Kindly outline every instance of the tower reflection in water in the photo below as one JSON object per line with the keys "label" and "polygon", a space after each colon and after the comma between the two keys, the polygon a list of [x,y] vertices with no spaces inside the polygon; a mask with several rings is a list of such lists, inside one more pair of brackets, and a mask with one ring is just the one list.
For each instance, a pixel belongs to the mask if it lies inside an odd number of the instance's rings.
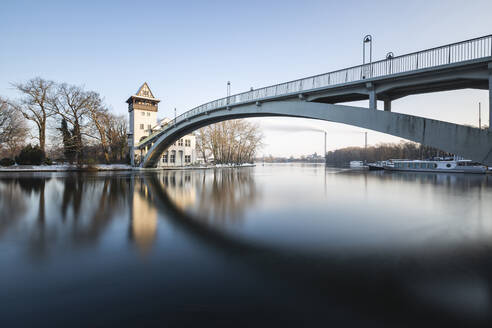
{"label": "tower reflection in water", "polygon": [[[134,192],[131,201],[130,236],[143,254],[149,251],[157,236],[158,216],[158,211],[156,207],[156,202],[163,202],[153,193],[162,193],[173,209],[184,211],[201,223],[209,223],[219,228],[223,225],[240,223],[244,213],[249,206],[253,205],[259,194],[250,170],[207,170],[193,171],[179,170],[163,171],[156,174],[146,175],[136,175],[131,179]],[[174,214],[167,211],[167,215]]]}
{"label": "tower reflection in water", "polygon": [[151,201],[148,188],[139,178],[134,182],[133,191],[131,195],[130,225],[129,234],[131,240],[133,240],[141,252],[143,254],[147,253],[151,248],[156,238],[157,232],[157,210]]}

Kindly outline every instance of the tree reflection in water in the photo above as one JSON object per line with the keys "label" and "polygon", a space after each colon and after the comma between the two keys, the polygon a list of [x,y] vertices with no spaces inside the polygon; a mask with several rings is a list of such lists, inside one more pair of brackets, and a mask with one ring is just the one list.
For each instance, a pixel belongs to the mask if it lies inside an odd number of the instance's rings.
{"label": "tree reflection in water", "polygon": [[24,215],[27,209],[28,205],[26,201],[26,196],[23,191],[18,179],[10,176],[0,177],[0,239],[3,233],[12,225]]}
{"label": "tree reflection in water", "polygon": [[261,196],[261,194],[255,183],[251,168],[242,168],[240,169],[222,169],[191,171],[164,171],[160,177],[164,188],[170,198],[179,208],[191,212],[197,219],[217,225],[235,224],[241,222],[247,209],[251,207]]}
{"label": "tree reflection in water", "polygon": [[48,256],[50,249],[55,248],[57,242],[67,243],[73,246],[78,246],[97,242],[111,221],[120,214],[124,213],[128,205],[128,195],[130,191],[129,180],[125,178],[119,179],[111,175],[97,176],[86,174],[70,174],[39,173],[35,174],[0,175],[0,238],[10,230],[16,228],[21,230],[11,232],[19,239],[24,241],[30,254],[36,257]]}

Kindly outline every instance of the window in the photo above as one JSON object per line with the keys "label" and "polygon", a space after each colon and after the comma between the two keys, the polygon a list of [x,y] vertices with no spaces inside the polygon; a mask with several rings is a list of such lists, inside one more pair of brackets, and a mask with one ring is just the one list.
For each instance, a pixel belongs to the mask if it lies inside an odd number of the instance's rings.
{"label": "window", "polygon": [[147,125],[149,132],[151,129],[151,125],[149,124]]}
{"label": "window", "polygon": [[178,146],[183,146],[183,139],[179,139],[178,142]]}
{"label": "window", "polygon": [[162,159],[163,163],[167,163],[168,161],[168,153],[167,152],[163,155]]}
{"label": "window", "polygon": [[191,140],[187,139],[185,139],[185,146],[187,147],[191,147]]}
{"label": "window", "polygon": [[150,117],[150,112],[147,112],[147,116]]}
{"label": "window", "polygon": [[185,163],[191,163],[191,155],[185,155]]}
{"label": "window", "polygon": [[171,153],[170,158],[170,163],[175,163],[175,153]]}
{"label": "window", "polygon": [[140,124],[140,129],[143,130],[144,128],[144,124]]}
{"label": "window", "polygon": [[145,116],[145,112],[142,111],[141,114],[142,112],[142,116]]}

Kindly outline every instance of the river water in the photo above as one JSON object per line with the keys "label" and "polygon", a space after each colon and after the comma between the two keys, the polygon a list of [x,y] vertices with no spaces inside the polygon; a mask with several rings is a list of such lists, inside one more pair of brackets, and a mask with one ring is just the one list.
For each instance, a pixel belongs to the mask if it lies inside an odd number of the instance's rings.
{"label": "river water", "polygon": [[492,314],[492,176],[479,175],[349,171],[308,164],[259,165],[253,168],[167,171],[143,173],[0,173],[0,327],[43,326],[195,326],[209,324],[216,326],[326,326],[331,324],[342,327],[490,326]]}

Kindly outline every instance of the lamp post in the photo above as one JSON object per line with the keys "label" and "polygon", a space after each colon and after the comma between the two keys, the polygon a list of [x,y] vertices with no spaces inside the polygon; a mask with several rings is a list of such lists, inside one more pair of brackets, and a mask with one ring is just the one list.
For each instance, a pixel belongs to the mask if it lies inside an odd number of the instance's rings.
{"label": "lamp post", "polygon": [[366,43],[370,44],[369,45],[369,64],[373,63],[372,62],[372,41],[373,39],[371,35],[366,35],[363,39],[363,56],[362,79],[366,79],[366,75],[372,75],[371,69],[372,65],[369,65],[369,70],[367,70],[365,66],[366,62]]}
{"label": "lamp post", "polygon": [[479,102],[479,129],[481,129],[481,102]]}
{"label": "lamp post", "polygon": [[227,105],[228,105],[230,101],[231,89],[231,82],[229,81],[227,81]]}
{"label": "lamp post", "polygon": [[325,165],[326,165],[326,163],[327,155],[326,157],[327,151],[327,133],[328,132],[324,131],[324,155],[323,157]]}
{"label": "lamp post", "polygon": [[391,74],[392,70],[392,60],[390,60],[394,58],[394,53],[392,52],[388,52],[386,55],[387,64],[388,68],[388,74]]}
{"label": "lamp post", "polygon": [[176,108],[174,108],[174,125],[176,125],[176,121],[177,117],[176,112]]}
{"label": "lamp post", "polygon": [[367,162],[367,156],[368,158],[367,153],[367,130],[365,133],[365,146],[364,150],[365,156],[364,155],[365,159],[366,164]]}
{"label": "lamp post", "polygon": [[366,35],[363,39],[363,64],[365,64],[365,53],[366,43],[369,43],[369,63],[372,63],[372,43],[373,37],[370,35]]}

